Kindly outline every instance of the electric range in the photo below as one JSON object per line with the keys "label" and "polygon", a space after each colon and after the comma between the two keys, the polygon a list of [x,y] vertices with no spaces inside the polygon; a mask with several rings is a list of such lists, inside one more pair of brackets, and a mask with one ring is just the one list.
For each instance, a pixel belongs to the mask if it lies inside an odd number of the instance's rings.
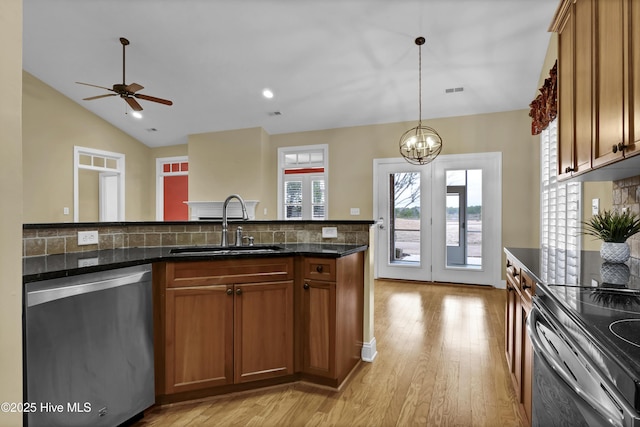
{"label": "electric range", "polygon": [[597,251],[583,251],[574,253],[532,249],[507,249],[510,253],[521,261],[538,282],[534,304],[554,317],[563,331],[590,360],[595,368],[615,386],[630,406],[640,413],[640,260],[632,258],[626,264],[610,264],[602,261]]}

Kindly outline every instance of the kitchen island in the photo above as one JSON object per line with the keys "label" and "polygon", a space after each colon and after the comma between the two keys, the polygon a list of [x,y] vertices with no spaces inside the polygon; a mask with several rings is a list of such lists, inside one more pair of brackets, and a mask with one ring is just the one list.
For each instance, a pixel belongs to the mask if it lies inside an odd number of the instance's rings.
{"label": "kitchen island", "polygon": [[[220,250],[220,224],[214,221],[177,223],[143,223],[37,224],[24,226],[23,280],[25,284],[147,264],[153,267],[153,302],[156,403],[165,403],[301,380],[326,386],[339,387],[365,354],[365,338],[371,317],[368,307],[371,303],[369,261],[369,231],[372,221],[299,222],[294,224],[282,221],[247,221],[230,223],[230,227],[242,226],[244,234],[252,237],[256,244]],[[98,244],[80,246],[78,232],[98,229]],[[323,227],[331,227],[333,239],[323,238]]]}

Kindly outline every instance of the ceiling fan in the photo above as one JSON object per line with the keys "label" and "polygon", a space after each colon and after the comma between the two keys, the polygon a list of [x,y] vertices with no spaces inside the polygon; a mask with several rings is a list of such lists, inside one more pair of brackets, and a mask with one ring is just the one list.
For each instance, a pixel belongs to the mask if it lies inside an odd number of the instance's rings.
{"label": "ceiling fan", "polygon": [[121,36],[120,41],[123,47],[123,77],[122,84],[114,84],[112,88],[95,85],[87,83],[77,82],[75,83],[99,88],[114,92],[112,93],[85,98],[82,100],[92,100],[112,96],[119,96],[125,100],[132,110],[137,111],[142,111],[143,109],[135,98],[158,103],[170,106],[173,104],[172,101],[138,93],[137,92],[145,88],[137,83],[132,83],[128,85],[125,82],[125,47],[131,43],[125,38]]}

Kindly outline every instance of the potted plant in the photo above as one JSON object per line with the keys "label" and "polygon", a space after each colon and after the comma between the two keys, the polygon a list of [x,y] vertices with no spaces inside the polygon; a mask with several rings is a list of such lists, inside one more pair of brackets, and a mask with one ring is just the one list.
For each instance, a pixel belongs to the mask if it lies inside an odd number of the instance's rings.
{"label": "potted plant", "polygon": [[630,213],[628,210],[621,213],[616,211],[604,211],[595,215],[588,221],[583,222],[583,226],[582,234],[591,235],[603,241],[600,251],[601,258],[607,262],[618,263],[626,262],[629,258],[630,252],[628,244],[626,243],[627,239],[640,231],[640,219],[636,214]]}

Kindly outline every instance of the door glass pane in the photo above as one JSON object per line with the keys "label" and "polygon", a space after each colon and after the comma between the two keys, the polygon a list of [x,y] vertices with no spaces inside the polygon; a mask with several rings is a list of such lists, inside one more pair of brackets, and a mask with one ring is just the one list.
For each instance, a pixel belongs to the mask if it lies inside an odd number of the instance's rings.
{"label": "door glass pane", "polygon": [[447,211],[446,220],[446,242],[447,246],[460,246],[460,194],[456,193],[448,193],[446,197],[446,207]]}
{"label": "door glass pane", "polygon": [[467,252],[467,265],[479,267],[482,266],[482,237],[483,233],[482,220],[482,202],[483,198],[482,191],[482,170],[467,170],[467,206],[466,211],[467,217],[466,238],[468,247]]}
{"label": "door glass pane", "polygon": [[390,217],[390,226],[389,251],[391,263],[420,263],[420,230],[421,226],[420,215],[420,172],[390,173],[390,199],[392,203]]}
{"label": "door glass pane", "polygon": [[478,268],[482,266],[482,170],[446,170],[446,267]]}

